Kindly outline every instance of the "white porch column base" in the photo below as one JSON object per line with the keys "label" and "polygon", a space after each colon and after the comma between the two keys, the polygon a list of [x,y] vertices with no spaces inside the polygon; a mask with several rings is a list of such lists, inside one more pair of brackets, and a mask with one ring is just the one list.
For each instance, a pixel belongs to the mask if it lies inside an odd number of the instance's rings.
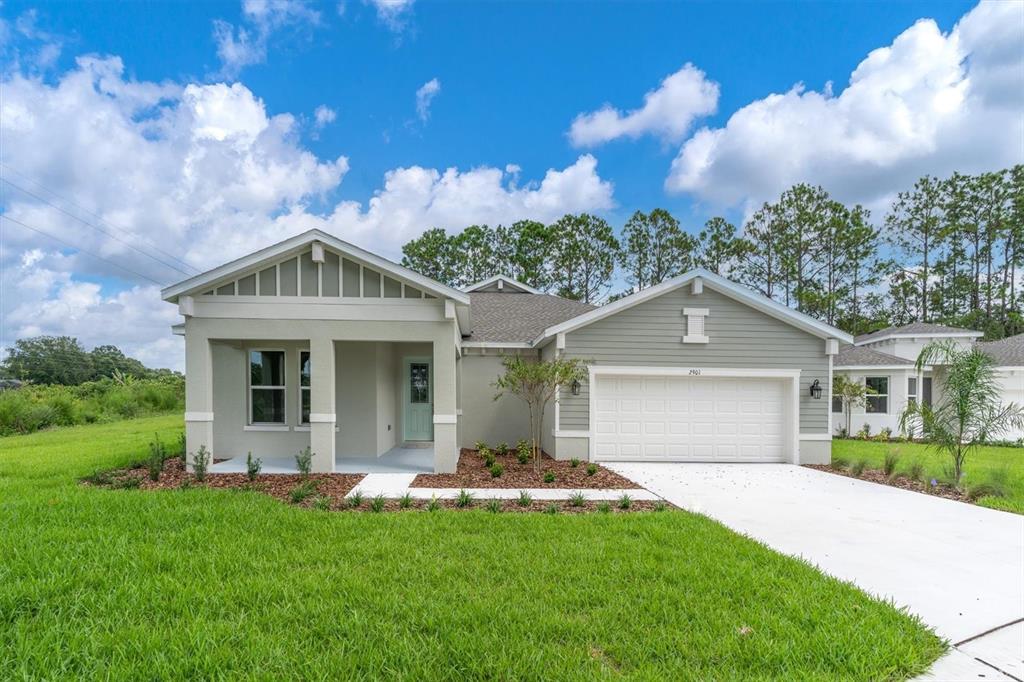
{"label": "white porch column base", "polygon": [[335,425],[336,419],[335,396],[335,364],[333,339],[327,338],[315,338],[310,340],[311,386],[310,445],[312,452],[312,471],[318,473],[333,473],[335,458]]}
{"label": "white porch column base", "polygon": [[213,401],[213,375],[211,342],[204,336],[189,332],[186,326],[186,398],[185,429],[186,467],[189,472],[193,472],[193,457],[204,445],[209,454],[210,460],[207,465],[213,464],[213,430],[214,426]]}

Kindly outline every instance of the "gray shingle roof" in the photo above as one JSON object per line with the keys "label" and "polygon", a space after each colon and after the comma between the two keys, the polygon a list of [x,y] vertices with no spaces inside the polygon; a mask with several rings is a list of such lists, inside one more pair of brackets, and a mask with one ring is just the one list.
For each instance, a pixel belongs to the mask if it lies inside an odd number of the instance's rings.
{"label": "gray shingle roof", "polygon": [[472,333],[466,341],[481,342],[532,342],[544,329],[594,309],[593,305],[545,294],[493,293],[471,292]]}
{"label": "gray shingle roof", "polygon": [[855,343],[860,343],[887,336],[894,334],[904,334],[908,335],[919,334],[945,334],[974,333],[980,336],[981,332],[973,330],[929,323],[915,322],[906,325],[881,329],[873,332],[856,336]]}
{"label": "gray shingle roof", "polygon": [[847,346],[836,355],[833,362],[833,368],[865,366],[879,367],[886,366],[903,366],[912,367],[915,363],[910,360],[864,347],[852,346]]}
{"label": "gray shingle roof", "polygon": [[976,343],[975,347],[993,359],[998,366],[1024,366],[1024,333],[997,341]]}

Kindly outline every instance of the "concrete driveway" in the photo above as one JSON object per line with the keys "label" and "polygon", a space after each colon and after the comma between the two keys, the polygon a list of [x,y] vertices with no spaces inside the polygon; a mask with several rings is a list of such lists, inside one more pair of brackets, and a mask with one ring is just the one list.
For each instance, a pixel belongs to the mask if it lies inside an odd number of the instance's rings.
{"label": "concrete driveway", "polygon": [[[854,582],[864,590],[908,607],[954,645],[1024,618],[1024,517],[787,464],[724,464],[612,463],[605,465],[679,506],[708,516],[783,553],[802,557],[835,577]],[[1001,670],[1019,666],[1024,653],[1024,638],[1011,634]],[[1021,626],[1012,626],[1010,632],[1022,632]]]}

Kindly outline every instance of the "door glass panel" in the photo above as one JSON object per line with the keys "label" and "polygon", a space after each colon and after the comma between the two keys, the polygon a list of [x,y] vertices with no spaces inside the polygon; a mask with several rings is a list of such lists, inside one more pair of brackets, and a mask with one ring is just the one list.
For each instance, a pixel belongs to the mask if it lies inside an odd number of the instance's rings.
{"label": "door glass panel", "polygon": [[410,403],[417,404],[430,403],[429,392],[430,388],[429,383],[429,364],[425,363],[410,363],[409,367],[410,375]]}

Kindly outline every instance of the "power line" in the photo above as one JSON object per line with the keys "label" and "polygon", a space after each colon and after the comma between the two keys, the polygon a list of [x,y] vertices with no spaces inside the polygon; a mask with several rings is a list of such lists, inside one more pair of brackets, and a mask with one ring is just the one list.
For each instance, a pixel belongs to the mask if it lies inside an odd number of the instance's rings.
{"label": "power line", "polygon": [[[148,242],[148,247],[172,260],[177,262],[194,271],[199,272],[198,268],[153,244],[152,241],[127,229],[113,225],[107,221],[100,215],[76,203],[70,199],[34,180],[0,160],[0,165],[18,175],[34,185],[81,211],[93,216],[101,223],[126,235]],[[18,185],[7,178],[0,176],[1,180],[31,197],[43,202],[73,218],[117,240],[135,250],[183,274],[190,276],[194,274],[181,269],[133,246],[99,227],[88,222],[48,200]]]}
{"label": "power line", "polygon": [[119,264],[102,256],[75,245],[65,240],[50,233],[22,222],[5,214],[0,214],[0,219],[7,220],[30,230],[48,237],[66,245],[67,246],[81,252],[121,269],[134,275],[145,279],[160,287],[165,286],[160,282],[146,275]]}

